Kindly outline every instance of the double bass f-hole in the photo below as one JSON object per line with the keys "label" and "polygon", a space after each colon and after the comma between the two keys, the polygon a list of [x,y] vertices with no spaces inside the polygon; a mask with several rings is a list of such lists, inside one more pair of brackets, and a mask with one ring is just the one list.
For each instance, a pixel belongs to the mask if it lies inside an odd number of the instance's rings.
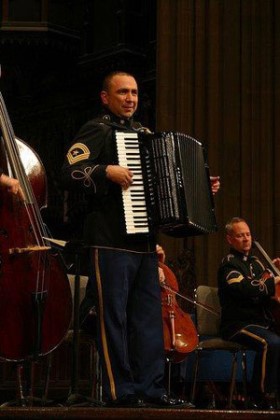
{"label": "double bass f-hole", "polygon": [[0,126],[3,140],[2,151],[0,158],[3,169],[10,175],[19,180],[21,191],[20,196],[15,196],[2,189],[0,193],[0,232],[7,232],[0,236],[0,249],[2,261],[0,275],[0,359],[17,361],[36,358],[53,350],[62,340],[70,325],[72,313],[72,298],[69,282],[58,255],[50,252],[50,244],[43,239],[48,236],[41,215],[40,208],[46,206],[46,182],[45,171],[39,158],[33,150],[24,142],[15,136],[3,98],[0,93]]}

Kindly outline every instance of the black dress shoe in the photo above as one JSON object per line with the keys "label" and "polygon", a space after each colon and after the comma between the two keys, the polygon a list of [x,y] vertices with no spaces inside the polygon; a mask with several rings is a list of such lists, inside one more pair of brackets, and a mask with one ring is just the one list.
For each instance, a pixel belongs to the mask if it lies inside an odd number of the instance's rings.
{"label": "black dress shoe", "polygon": [[276,409],[276,407],[273,400],[269,398],[264,398],[260,405],[259,406],[261,410],[270,411],[275,411]]}
{"label": "black dress shoe", "polygon": [[135,395],[133,394],[129,395],[123,396],[115,400],[111,400],[106,403],[105,405],[106,407],[115,408],[141,408],[145,407],[145,405],[143,401]]}
{"label": "black dress shoe", "polygon": [[195,406],[191,403],[178,398],[171,397],[166,394],[165,394],[160,397],[156,398],[150,398],[145,400],[146,404],[146,406],[156,408],[195,408]]}
{"label": "black dress shoe", "polygon": [[250,410],[260,410],[260,408],[258,404],[254,401],[248,401],[247,405],[247,409]]}
{"label": "black dress shoe", "polygon": [[269,411],[278,411],[279,408],[278,403],[277,391],[276,393],[274,392],[270,393],[256,392],[258,393],[254,393],[251,397],[251,401],[252,401],[257,405],[258,409],[258,410]]}

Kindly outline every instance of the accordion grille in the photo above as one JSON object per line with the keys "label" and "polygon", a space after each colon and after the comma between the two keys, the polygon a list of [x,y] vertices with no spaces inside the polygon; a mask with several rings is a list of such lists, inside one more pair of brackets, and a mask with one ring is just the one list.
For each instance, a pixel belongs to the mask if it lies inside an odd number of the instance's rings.
{"label": "accordion grille", "polygon": [[205,150],[201,143],[195,139],[187,135],[179,133],[168,132],[151,135],[149,139],[143,139],[142,144],[145,158],[143,171],[146,181],[146,195],[154,222],[168,235],[181,237],[209,233],[217,230],[208,166],[206,161]]}

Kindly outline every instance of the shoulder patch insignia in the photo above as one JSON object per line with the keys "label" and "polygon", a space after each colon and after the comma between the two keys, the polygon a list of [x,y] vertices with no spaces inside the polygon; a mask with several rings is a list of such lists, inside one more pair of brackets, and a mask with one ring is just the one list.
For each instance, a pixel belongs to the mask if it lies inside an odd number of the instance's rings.
{"label": "shoulder patch insignia", "polygon": [[72,145],[67,154],[67,158],[70,165],[71,165],[79,161],[88,159],[90,155],[90,152],[88,148],[85,144],[81,143],[74,143],[76,144]]}
{"label": "shoulder patch insignia", "polygon": [[233,254],[229,254],[225,256],[222,261],[223,263],[231,261],[234,257],[234,255]]}

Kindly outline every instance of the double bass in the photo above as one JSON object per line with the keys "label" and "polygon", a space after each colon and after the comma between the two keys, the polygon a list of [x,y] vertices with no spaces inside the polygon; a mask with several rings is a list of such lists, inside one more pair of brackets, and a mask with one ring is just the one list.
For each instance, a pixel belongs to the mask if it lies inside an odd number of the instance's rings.
{"label": "double bass", "polygon": [[160,282],[161,286],[161,296],[164,340],[164,347],[165,353],[169,360],[174,363],[178,363],[184,360],[188,353],[192,352],[196,347],[198,343],[198,334],[195,326],[189,314],[183,311],[180,307],[176,299],[176,295],[179,289],[176,277],[172,270],[166,265],[159,261],[159,266],[163,271],[165,279]]}
{"label": "double bass", "polygon": [[40,210],[47,205],[46,174],[43,166],[37,154],[23,141],[15,137],[3,98],[0,92],[0,127],[2,135],[2,141],[0,155],[1,165],[5,172],[10,174],[19,181],[23,193],[23,197],[16,196],[7,192],[3,187],[0,191],[0,338],[0,359],[7,361],[17,361],[34,360],[53,351],[61,343],[69,328],[72,315],[72,298],[70,284],[65,270],[60,255],[54,252],[44,238],[48,236],[42,219]]}

